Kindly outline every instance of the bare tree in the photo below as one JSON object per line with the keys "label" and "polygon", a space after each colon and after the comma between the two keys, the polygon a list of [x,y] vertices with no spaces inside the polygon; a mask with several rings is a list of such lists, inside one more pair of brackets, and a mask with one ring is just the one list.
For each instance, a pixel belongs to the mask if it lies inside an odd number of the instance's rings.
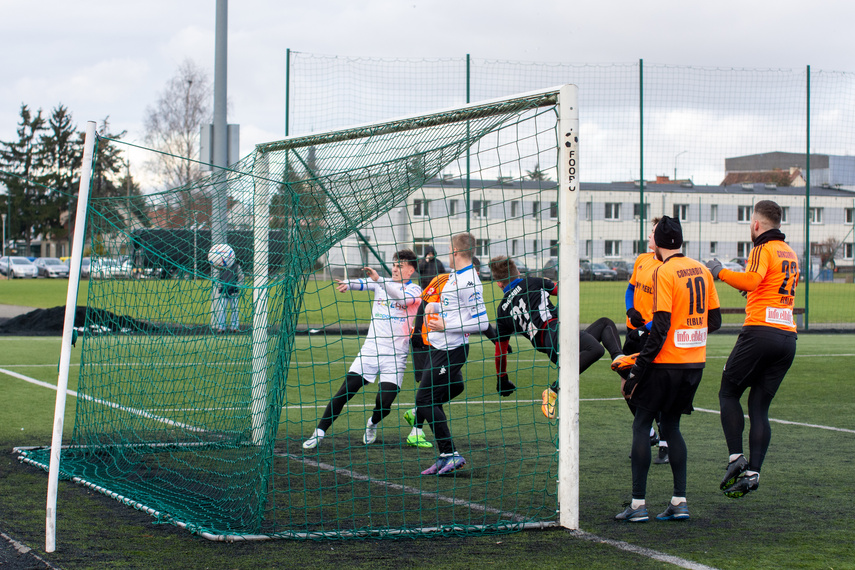
{"label": "bare tree", "polygon": [[199,165],[186,159],[198,160],[200,141],[200,126],[212,122],[211,104],[212,90],[210,79],[206,71],[188,59],[180,65],[175,76],[169,80],[155,105],[147,108],[145,122],[145,141],[150,147],[163,153],[148,163],[147,167],[159,176],[168,188],[190,186],[201,177]]}

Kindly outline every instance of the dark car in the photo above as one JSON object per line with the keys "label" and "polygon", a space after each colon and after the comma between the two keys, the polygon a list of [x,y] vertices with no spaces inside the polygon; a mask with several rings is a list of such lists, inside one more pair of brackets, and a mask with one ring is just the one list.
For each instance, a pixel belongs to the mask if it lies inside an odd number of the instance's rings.
{"label": "dark car", "polygon": [[604,280],[608,280],[612,281],[617,279],[617,272],[611,269],[602,263],[593,263],[591,266],[592,279],[596,281]]}
{"label": "dark car", "polygon": [[551,257],[543,267],[541,273],[541,277],[552,280],[553,281],[557,281],[558,277],[558,257]]}
{"label": "dark car", "polygon": [[606,265],[611,269],[615,271],[617,280],[628,280],[631,276],[633,268],[633,263],[623,260],[607,261]]}
{"label": "dark car", "polygon": [[731,263],[734,263],[738,264],[744,269],[747,263],[748,259],[749,258],[743,257],[735,257],[730,260]]}

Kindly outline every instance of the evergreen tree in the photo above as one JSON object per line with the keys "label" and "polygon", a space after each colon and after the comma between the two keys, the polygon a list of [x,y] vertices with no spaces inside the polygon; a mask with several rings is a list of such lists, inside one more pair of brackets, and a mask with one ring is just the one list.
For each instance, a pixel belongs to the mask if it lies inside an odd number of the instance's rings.
{"label": "evergreen tree", "polygon": [[125,166],[120,150],[113,141],[119,140],[126,135],[126,131],[116,134],[109,133],[109,117],[106,117],[98,128],[98,138],[96,145],[90,194],[90,199],[97,208],[100,215],[91,217],[91,230],[93,234],[108,234],[127,228],[126,211],[120,208],[116,201],[103,201],[99,203],[99,199],[108,198],[114,198],[127,195],[127,188],[121,187],[120,178]]}
{"label": "evergreen tree", "polygon": [[78,190],[83,149],[81,136],[73,124],[72,117],[67,108],[61,104],[52,111],[45,134],[41,135],[44,172],[40,180],[47,189],[47,199],[40,219],[41,227],[34,229],[35,233],[41,233],[46,237],[68,240],[70,250],[76,204],[75,196]]}
{"label": "evergreen tree", "polygon": [[34,236],[34,227],[41,227],[39,218],[45,199],[45,188],[34,181],[41,175],[44,158],[39,138],[45,127],[45,120],[40,109],[34,116],[27,105],[22,103],[20,113],[21,120],[17,130],[18,140],[13,142],[0,141],[0,175],[8,190],[7,200],[11,202],[8,207],[10,218],[6,220],[8,234],[11,238],[24,240],[27,245],[27,253],[29,253],[29,246]]}

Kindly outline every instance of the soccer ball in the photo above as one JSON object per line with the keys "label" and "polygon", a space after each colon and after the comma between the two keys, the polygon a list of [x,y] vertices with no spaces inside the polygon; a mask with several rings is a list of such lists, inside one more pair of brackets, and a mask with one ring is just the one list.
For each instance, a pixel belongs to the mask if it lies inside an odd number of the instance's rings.
{"label": "soccer ball", "polygon": [[208,260],[215,268],[224,268],[231,267],[234,263],[236,258],[234,250],[228,244],[214,244],[208,252]]}

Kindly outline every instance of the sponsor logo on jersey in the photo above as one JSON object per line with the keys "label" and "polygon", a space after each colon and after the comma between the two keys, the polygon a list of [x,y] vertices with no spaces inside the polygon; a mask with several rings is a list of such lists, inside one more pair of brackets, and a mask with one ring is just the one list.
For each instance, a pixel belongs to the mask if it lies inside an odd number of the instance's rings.
{"label": "sponsor logo on jersey", "polygon": [[792,309],[782,308],[766,307],[766,322],[774,324],[793,326],[793,316]]}
{"label": "sponsor logo on jersey", "polygon": [[683,329],[675,330],[674,335],[674,345],[679,348],[692,348],[705,346],[707,338],[707,328],[700,329]]}

